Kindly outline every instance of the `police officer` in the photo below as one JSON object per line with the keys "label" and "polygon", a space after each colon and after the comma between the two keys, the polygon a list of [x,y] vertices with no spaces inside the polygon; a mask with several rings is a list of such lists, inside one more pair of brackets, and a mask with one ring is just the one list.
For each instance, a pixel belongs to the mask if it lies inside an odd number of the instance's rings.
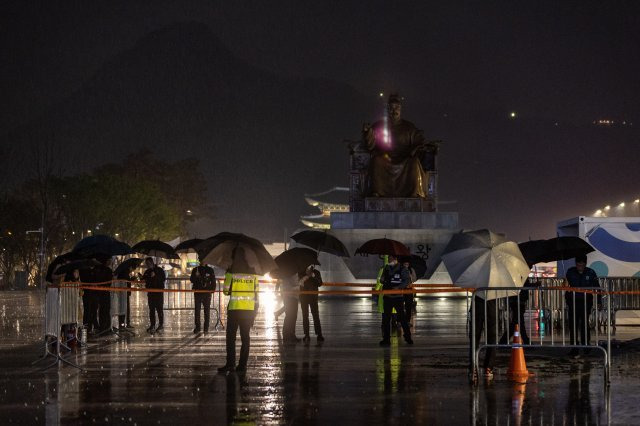
{"label": "police officer", "polygon": [[[402,326],[405,341],[409,344],[413,344],[410,329],[404,314],[404,300],[402,294],[385,294],[383,298],[384,308],[382,319],[383,339],[380,343],[381,346],[390,346],[390,340],[391,317],[394,307],[397,312],[397,317]],[[385,268],[382,275],[381,280],[384,290],[398,290],[407,288],[410,283],[410,274],[409,270],[399,263],[395,256],[389,255],[389,263]]]}
{"label": "police officer", "polygon": [[[250,329],[253,324],[257,310],[258,277],[253,269],[247,264],[243,248],[239,247],[234,250],[233,257],[233,264],[225,274],[225,278],[223,290],[224,294],[229,296],[226,336],[226,364],[218,369],[220,373],[235,371],[246,372],[250,345]],[[242,343],[238,365],[235,367],[236,338],[238,327],[239,329]]]}
{"label": "police officer", "polygon": [[[163,292],[147,292],[150,323],[150,327],[145,331],[152,333],[163,331]],[[155,264],[153,258],[147,257],[145,260],[145,264],[147,268],[142,277],[145,282],[145,287],[149,289],[164,289],[166,275],[163,269],[156,265]],[[157,329],[155,328],[156,322],[156,312],[158,319],[158,325]]]}
{"label": "police officer", "polygon": [[[205,265],[201,262],[199,266],[193,268],[190,278],[193,290],[207,290],[214,291],[216,288],[216,280],[214,270],[209,266]],[[200,311],[202,306],[204,310],[204,331],[206,334],[209,330],[210,316],[210,310],[212,297],[212,293],[208,292],[194,292],[194,306],[195,310],[194,314],[195,320],[195,327],[192,333],[196,334],[201,331]]]}
{"label": "police officer", "polygon": [[[588,322],[588,317],[593,306],[593,293],[586,294],[582,292],[565,292],[565,298],[568,308],[569,321],[571,325],[570,330],[571,345],[589,345],[590,339],[590,330]],[[588,288],[599,287],[599,283],[597,275],[594,270],[586,266],[587,260],[587,256],[583,255],[575,257],[575,266],[568,269],[566,275],[566,282],[570,287],[581,288]],[[570,356],[577,356],[579,351],[575,348],[570,351]]]}

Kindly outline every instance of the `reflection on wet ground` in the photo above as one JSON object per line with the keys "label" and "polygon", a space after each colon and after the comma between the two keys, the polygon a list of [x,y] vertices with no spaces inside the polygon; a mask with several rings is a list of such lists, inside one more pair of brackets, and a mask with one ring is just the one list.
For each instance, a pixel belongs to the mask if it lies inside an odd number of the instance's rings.
{"label": "reflection on wet ground", "polygon": [[[528,368],[536,374],[526,385],[514,384],[505,378],[509,351],[498,355],[496,378],[475,388],[469,385],[467,373],[466,303],[464,299],[420,299],[414,329],[414,346],[407,346],[401,338],[393,338],[391,347],[379,348],[380,317],[368,298],[321,298],[320,311],[325,342],[319,345],[313,337],[310,344],[284,345],[270,303],[260,315],[252,332],[250,364],[247,374],[218,375],[215,368],[225,363],[224,330],[203,335],[192,335],[193,315],[190,311],[173,311],[165,313],[165,332],[152,336],[146,333],[146,305],[139,301],[132,311],[136,337],[105,337],[89,340],[88,346],[68,358],[84,367],[84,372],[65,365],[41,371],[45,363],[30,365],[41,355],[42,295],[36,292],[0,292],[0,361],[3,368],[0,377],[0,416],[2,423],[41,424],[76,423],[179,424],[202,420],[210,423],[315,424],[492,424],[638,424],[635,404],[640,377],[637,368],[640,352],[633,344],[614,350],[610,392],[604,392],[601,354],[588,355],[576,360],[566,358],[567,350],[527,351]],[[618,327],[616,338],[638,338],[640,330]]]}

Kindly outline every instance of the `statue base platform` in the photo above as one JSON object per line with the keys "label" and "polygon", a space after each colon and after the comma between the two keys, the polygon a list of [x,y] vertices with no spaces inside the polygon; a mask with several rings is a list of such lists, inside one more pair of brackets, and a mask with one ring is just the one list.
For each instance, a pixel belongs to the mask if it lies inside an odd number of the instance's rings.
{"label": "statue base platform", "polygon": [[402,242],[415,254],[423,258],[427,265],[427,272],[424,279],[429,279],[437,269],[441,261],[441,255],[453,234],[459,231],[458,213],[454,212],[331,212],[331,233],[343,242],[351,254],[351,258],[341,258],[323,253],[319,253],[320,270],[325,281],[332,282],[374,282],[383,261],[379,255],[355,255],[355,250],[368,240],[384,237]]}
{"label": "statue base platform", "polygon": [[375,197],[367,197],[365,200],[365,212],[435,212],[435,205],[434,201],[430,199],[414,198],[397,198]]}

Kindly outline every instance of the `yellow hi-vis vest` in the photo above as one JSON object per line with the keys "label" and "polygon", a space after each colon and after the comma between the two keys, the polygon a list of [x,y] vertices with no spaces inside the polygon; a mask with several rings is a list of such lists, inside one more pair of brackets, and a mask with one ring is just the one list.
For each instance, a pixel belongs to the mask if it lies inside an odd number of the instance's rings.
{"label": "yellow hi-vis vest", "polygon": [[228,307],[228,310],[255,310],[258,288],[258,276],[252,274],[226,273],[223,289],[224,294],[230,296]]}

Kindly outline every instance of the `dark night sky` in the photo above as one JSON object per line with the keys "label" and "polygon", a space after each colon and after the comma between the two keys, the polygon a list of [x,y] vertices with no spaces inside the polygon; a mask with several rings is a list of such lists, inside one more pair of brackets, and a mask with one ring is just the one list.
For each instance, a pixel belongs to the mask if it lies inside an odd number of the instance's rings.
{"label": "dark night sky", "polygon": [[[218,220],[210,232],[233,228],[265,238],[280,238],[283,228],[294,229],[298,215],[312,211],[303,204],[302,194],[347,184],[347,160],[342,138],[357,138],[362,121],[372,121],[382,105],[375,95],[381,90],[398,90],[407,98],[403,115],[423,129],[428,138],[444,140],[440,161],[440,197],[455,202],[442,208],[460,211],[462,227],[488,227],[518,240],[553,236],[556,221],[591,212],[604,204],[635,199],[640,195],[637,144],[640,139],[640,2],[520,2],[488,3],[347,1],[333,2],[155,2],[143,4],[128,2],[7,2],[0,11],[1,141],[26,156],[21,146],[50,135],[87,167],[114,159],[141,145],[153,146],[166,159],[201,154],[212,198],[218,205]],[[590,123],[600,117],[636,123],[631,127],[597,128]],[[246,201],[261,214],[237,214]],[[509,111],[518,111],[517,120],[508,119]]]}

